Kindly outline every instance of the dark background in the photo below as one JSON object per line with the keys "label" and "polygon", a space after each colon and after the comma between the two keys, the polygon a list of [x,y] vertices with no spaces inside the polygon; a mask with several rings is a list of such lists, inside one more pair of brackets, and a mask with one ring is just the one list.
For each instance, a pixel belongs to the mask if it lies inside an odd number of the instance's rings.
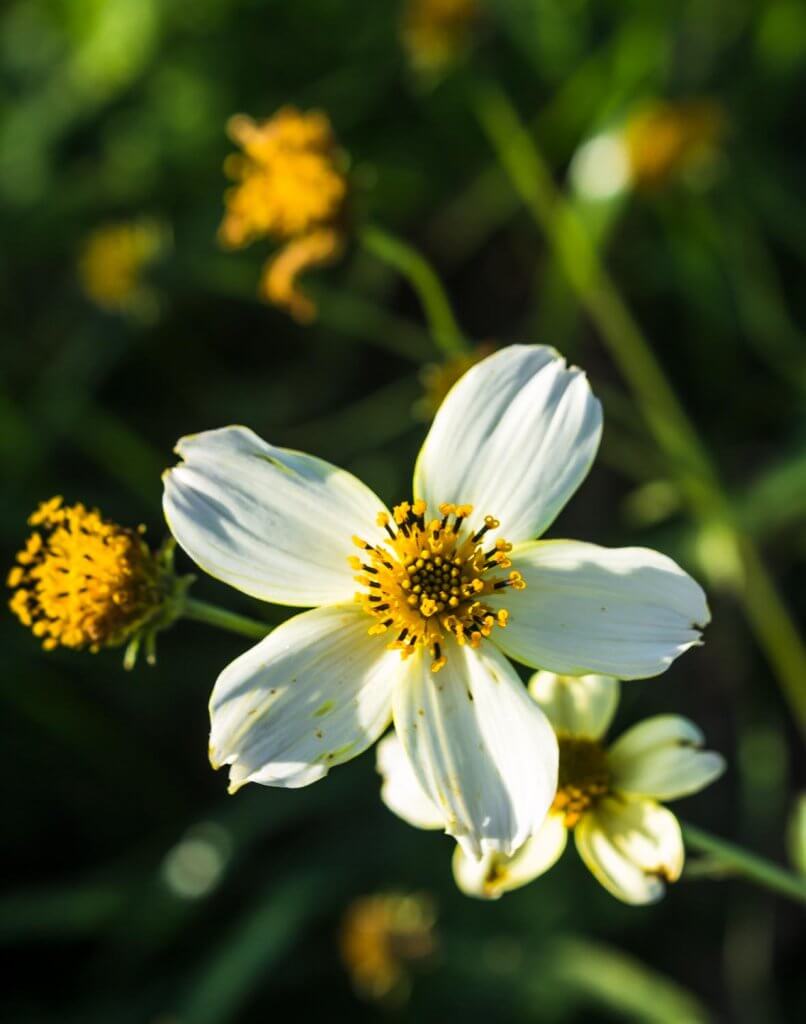
{"label": "dark background", "polygon": [[[160,474],[179,435],[233,422],[344,465],[390,502],[409,497],[411,466],[427,426],[412,416],[421,366],[438,357],[409,286],[360,246],[310,280],[321,310],[317,324],[303,328],[253,297],[267,243],[231,255],[217,249],[228,116],[240,110],[262,118],[287,102],[326,109],[352,162],[354,209],[420,247],[438,269],[470,338],[550,343],[586,369],[605,406],[605,439],[597,466],[550,533],[608,544],[647,544],[675,556],[707,586],[714,616],[703,649],[688,654],[656,681],[627,685],[614,731],[654,712],[690,715],[730,762],[724,779],[678,806],[681,816],[783,863],[792,855],[786,829],[805,777],[798,729],[741,610],[724,537],[691,518],[627,388],[496,161],[468,99],[479,75],[496,79],[534,130],[561,184],[576,148],[647,99],[709,97],[721,105],[727,125],[715,171],[704,185],[676,178],[663,189],[624,197],[608,230],[607,263],[722,474],[736,518],[757,541],[795,616],[803,620],[806,547],[806,353],[803,340],[806,207],[801,141],[806,11],[796,0],[642,0],[495,0],[473,51],[453,73],[425,80],[411,72],[400,44],[395,2],[324,0],[7,0],[0,10],[0,220],[2,547],[7,566],[26,536],[26,517],[39,501],[58,492],[161,539]],[[453,888],[448,838],[408,828],[381,805],[371,753],[301,792],[248,787],[232,798],[206,760],[207,698],[216,675],[249,641],[187,622],[161,637],[158,666],[123,673],[119,652],[47,654],[9,613],[2,617],[3,874],[0,925],[5,979],[0,1008],[8,1022],[195,1024],[294,1019],[439,1021],[458,1015],[469,1021],[796,1021],[805,1018],[801,919],[795,906],[738,879],[685,878],[655,908],[622,907],[595,883],[571,850],[546,877],[492,905],[468,900]],[[359,1001],[339,960],[336,937],[343,912],[356,896],[391,889],[429,892],[439,906],[439,953],[414,977],[409,1002],[392,1008]],[[102,223],[148,216],[161,222],[173,238],[147,276],[154,307],[147,316],[97,310],[80,289],[75,266],[85,237]],[[193,593],[270,622],[286,615],[202,578]],[[189,839],[203,850],[199,896],[184,894],[174,879]]]}

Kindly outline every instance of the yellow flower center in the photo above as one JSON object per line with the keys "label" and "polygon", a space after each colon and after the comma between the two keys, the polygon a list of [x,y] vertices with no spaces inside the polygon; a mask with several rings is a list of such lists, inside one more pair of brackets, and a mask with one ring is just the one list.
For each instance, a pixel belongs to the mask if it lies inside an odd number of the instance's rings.
{"label": "yellow flower center", "polygon": [[609,772],[604,748],[596,741],[584,738],[558,735],[559,758],[558,790],[551,808],[552,812],[563,816],[565,827],[573,828],[587,810],[609,791]]}
{"label": "yellow flower center", "polygon": [[50,650],[60,645],[71,648],[88,648],[92,651],[122,643],[158,609],[161,600],[157,562],[138,531],[127,529],[103,519],[97,510],[89,510],[82,504],[64,507],[60,496],[42,504],[29,519],[29,525],[41,528],[32,533],[8,576],[8,585],[15,591],[10,601],[10,607],[24,625],[43,640],[44,648]]}
{"label": "yellow flower center", "polygon": [[483,638],[489,636],[494,626],[506,627],[508,612],[504,609],[492,611],[483,599],[508,587],[521,591],[526,585],[519,571],[497,574],[511,566],[508,554],[512,545],[500,538],[485,551],[483,537],[501,524],[491,516],[487,516],[482,527],[474,532],[463,528],[464,520],[474,511],[471,505],[442,504],[439,510],[443,518],[425,521],[426,505],[422,500],[398,505],[393,509],[393,523],[385,512],[378,515],[378,524],[388,532],[389,543],[373,545],[355,536],[354,542],[363,552],[363,558],[351,557],[350,564],[362,573],[355,578],[366,589],[355,597],[376,621],[369,632],[377,635],[392,630],[396,637],[388,646],[399,651],[405,659],[420,644],[428,648],[432,656],[432,671],[437,672],[446,662],[443,645],[449,633],[460,643],[477,647]]}

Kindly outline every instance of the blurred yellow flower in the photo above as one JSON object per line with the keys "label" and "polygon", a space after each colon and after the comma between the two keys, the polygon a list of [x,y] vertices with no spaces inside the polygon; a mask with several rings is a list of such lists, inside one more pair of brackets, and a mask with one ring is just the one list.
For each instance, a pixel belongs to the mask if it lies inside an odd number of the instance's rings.
{"label": "blurred yellow flower", "polygon": [[407,0],[403,12],[401,30],[402,41],[412,63],[417,69],[437,72],[459,56],[469,46],[481,15],[479,0]]}
{"label": "blurred yellow flower", "polygon": [[143,527],[137,530],[121,527],[82,505],[64,506],[59,496],[42,503],[28,521],[34,529],[6,579],[14,592],[9,606],[22,623],[41,639],[46,651],[60,646],[97,652],[101,647],[117,646],[129,639],[157,614],[162,600],[160,560],[142,540]]}
{"label": "blurred yellow flower", "polygon": [[119,313],[148,313],[154,306],[154,294],[144,281],[145,271],[157,258],[165,246],[166,230],[154,220],[137,221],[105,224],[93,231],[85,241],[80,254],[77,267],[80,284],[87,297],[102,310]]}
{"label": "blurred yellow flower", "polygon": [[481,343],[470,351],[450,356],[439,363],[431,363],[421,367],[420,380],[423,387],[423,394],[414,405],[413,413],[419,420],[432,420],[446,396],[456,382],[474,365],[495,351],[495,346],[490,343]]}
{"label": "blurred yellow flower", "polygon": [[308,268],[337,258],[343,248],[348,187],[328,116],[318,111],[304,113],[287,106],[265,121],[257,122],[242,114],[229,119],[228,133],[243,152],[229,156],[224,171],[237,183],[225,194],[226,211],[219,230],[219,241],[229,249],[241,248],[264,236],[286,244],[277,256],[265,266],[260,292],[267,300],[289,312],[298,321],[309,322],[315,318],[315,305],[297,288],[297,278]]}
{"label": "blurred yellow flower", "polygon": [[640,110],[631,116],[623,130],[632,181],[639,187],[651,189],[662,187],[678,176],[699,168],[713,161],[725,128],[724,116],[718,105],[711,101],[702,99],[679,103],[657,102]]}
{"label": "blurred yellow flower", "polygon": [[436,948],[434,929],[436,916],[432,900],[421,894],[386,893],[359,898],[348,907],[342,922],[339,938],[341,956],[357,992],[367,999],[400,1001],[405,998],[410,987],[408,965],[432,956]]}

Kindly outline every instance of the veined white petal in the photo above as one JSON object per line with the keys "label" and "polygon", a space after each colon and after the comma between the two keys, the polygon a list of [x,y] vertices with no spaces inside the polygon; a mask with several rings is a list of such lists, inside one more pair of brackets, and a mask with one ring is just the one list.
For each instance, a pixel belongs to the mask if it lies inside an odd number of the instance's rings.
{"label": "veined white petal", "polygon": [[387,650],[378,636],[368,636],[369,617],[354,604],[319,608],[294,616],[229,665],[217,679],[210,701],[210,759],[215,768],[230,764],[230,791],[248,782],[291,788],[307,785],[325,776],[330,768],[358,756],[380,736],[390,720],[393,689],[401,675],[402,664],[399,653]]}
{"label": "veined white petal", "polygon": [[619,681],[610,676],[590,675],[576,677],[559,675],[546,671],[538,671],[530,678],[529,691],[548,717],[555,731],[596,740],[600,739],[608,729],[618,704],[620,689]]}
{"label": "veined white petal", "polygon": [[505,658],[488,643],[475,650],[449,639],[444,648],[448,663],[437,673],[431,672],[431,657],[420,648],[407,660],[407,677],[394,694],[394,724],[422,789],[442,813],[446,829],[476,858],[489,851],[514,852],[542,823],[556,792],[558,749],[554,731]]}
{"label": "veined white petal", "polygon": [[424,499],[435,516],[440,503],[472,503],[475,511],[469,522],[480,524],[486,514],[501,520],[500,534],[512,542],[530,539],[542,534],[586,477],[598,447],[601,433],[601,406],[591,393],[585,374],[577,368],[569,368],[553,348],[517,345],[504,348],[472,367],[452,388],[438,412],[418,458],[414,478],[414,496]]}
{"label": "veined white petal", "polygon": [[628,793],[641,795],[661,800],[675,799],[699,791],[720,776],[725,771],[725,760],[719,753],[703,750],[704,737],[700,729],[686,718],[675,715],[659,715],[643,721],[625,732],[608,751],[608,762],[614,789]]}
{"label": "veined white petal", "polygon": [[427,796],[420,785],[398,736],[395,732],[391,732],[381,740],[376,749],[376,763],[378,772],[383,778],[381,797],[388,808],[409,824],[422,829],[445,829],[445,816]]}
{"label": "veined white petal", "polygon": [[356,552],[350,537],[356,533],[372,542],[379,536],[375,518],[385,507],[372,491],[347,472],[314,457],[269,445],[247,428],[235,426],[182,438],[175,449],[184,460],[164,475],[164,509],[167,523],[182,549],[209,574],[254,597],[285,605],[312,606],[350,600],[357,589],[347,558]]}
{"label": "veined white petal", "polygon": [[580,856],[600,883],[620,900],[632,904],[655,903],[663,894],[666,883],[679,879],[684,863],[684,848],[680,828],[676,818],[670,811],[649,800],[607,797],[584,815],[575,828],[575,840]]}
{"label": "veined white petal", "polygon": [[485,899],[496,899],[505,893],[524,886],[544,873],[555,864],[564,851],[567,841],[567,830],[559,816],[550,813],[538,832],[532,836],[511,856],[493,852],[485,854],[479,861],[469,856],[457,842],[452,862],[454,878],[459,889],[467,895]]}
{"label": "veined white petal", "polygon": [[508,628],[495,631],[493,639],[509,656],[528,665],[570,675],[598,673],[624,679],[642,678],[660,674],[681,654],[700,641],[700,631],[711,618],[702,588],[668,557],[645,548],[610,549],[576,541],[543,541],[515,546],[511,554],[513,568],[521,572],[528,586],[524,591],[507,591],[484,600],[493,607],[500,605],[510,609]]}

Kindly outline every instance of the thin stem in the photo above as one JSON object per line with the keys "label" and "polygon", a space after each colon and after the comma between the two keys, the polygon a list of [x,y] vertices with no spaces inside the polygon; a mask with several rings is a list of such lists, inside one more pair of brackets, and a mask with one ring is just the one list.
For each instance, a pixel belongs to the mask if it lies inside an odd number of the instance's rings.
{"label": "thin stem", "polygon": [[626,381],[659,447],[664,451],[689,506],[704,526],[719,523],[732,537],[741,568],[737,588],[748,622],[776,675],[780,688],[802,730],[806,731],[806,649],[789,612],[752,539],[740,530],[705,447],[668,381],[648,341],[620,295],[583,223],[555,184],[546,161],[505,94],[493,83],[482,83],[475,92],[476,114],[513,186],[548,239],[570,283]]}
{"label": "thin stem", "polygon": [[446,293],[436,273],[423,256],[409,244],[374,225],[366,225],[359,232],[359,240],[369,252],[393,267],[407,279],[419,298],[435,342],[445,355],[461,354],[467,350],[467,344],[455,317]]}
{"label": "thin stem", "polygon": [[684,838],[688,847],[712,857],[711,863],[720,865],[727,871],[735,872],[765,887],[802,903],[806,903],[806,879],[778,866],[759,856],[687,823],[681,823]]}
{"label": "thin stem", "polygon": [[218,607],[203,601],[188,597],[183,602],[182,617],[201,622],[251,638],[264,638],[273,628],[267,624]]}

